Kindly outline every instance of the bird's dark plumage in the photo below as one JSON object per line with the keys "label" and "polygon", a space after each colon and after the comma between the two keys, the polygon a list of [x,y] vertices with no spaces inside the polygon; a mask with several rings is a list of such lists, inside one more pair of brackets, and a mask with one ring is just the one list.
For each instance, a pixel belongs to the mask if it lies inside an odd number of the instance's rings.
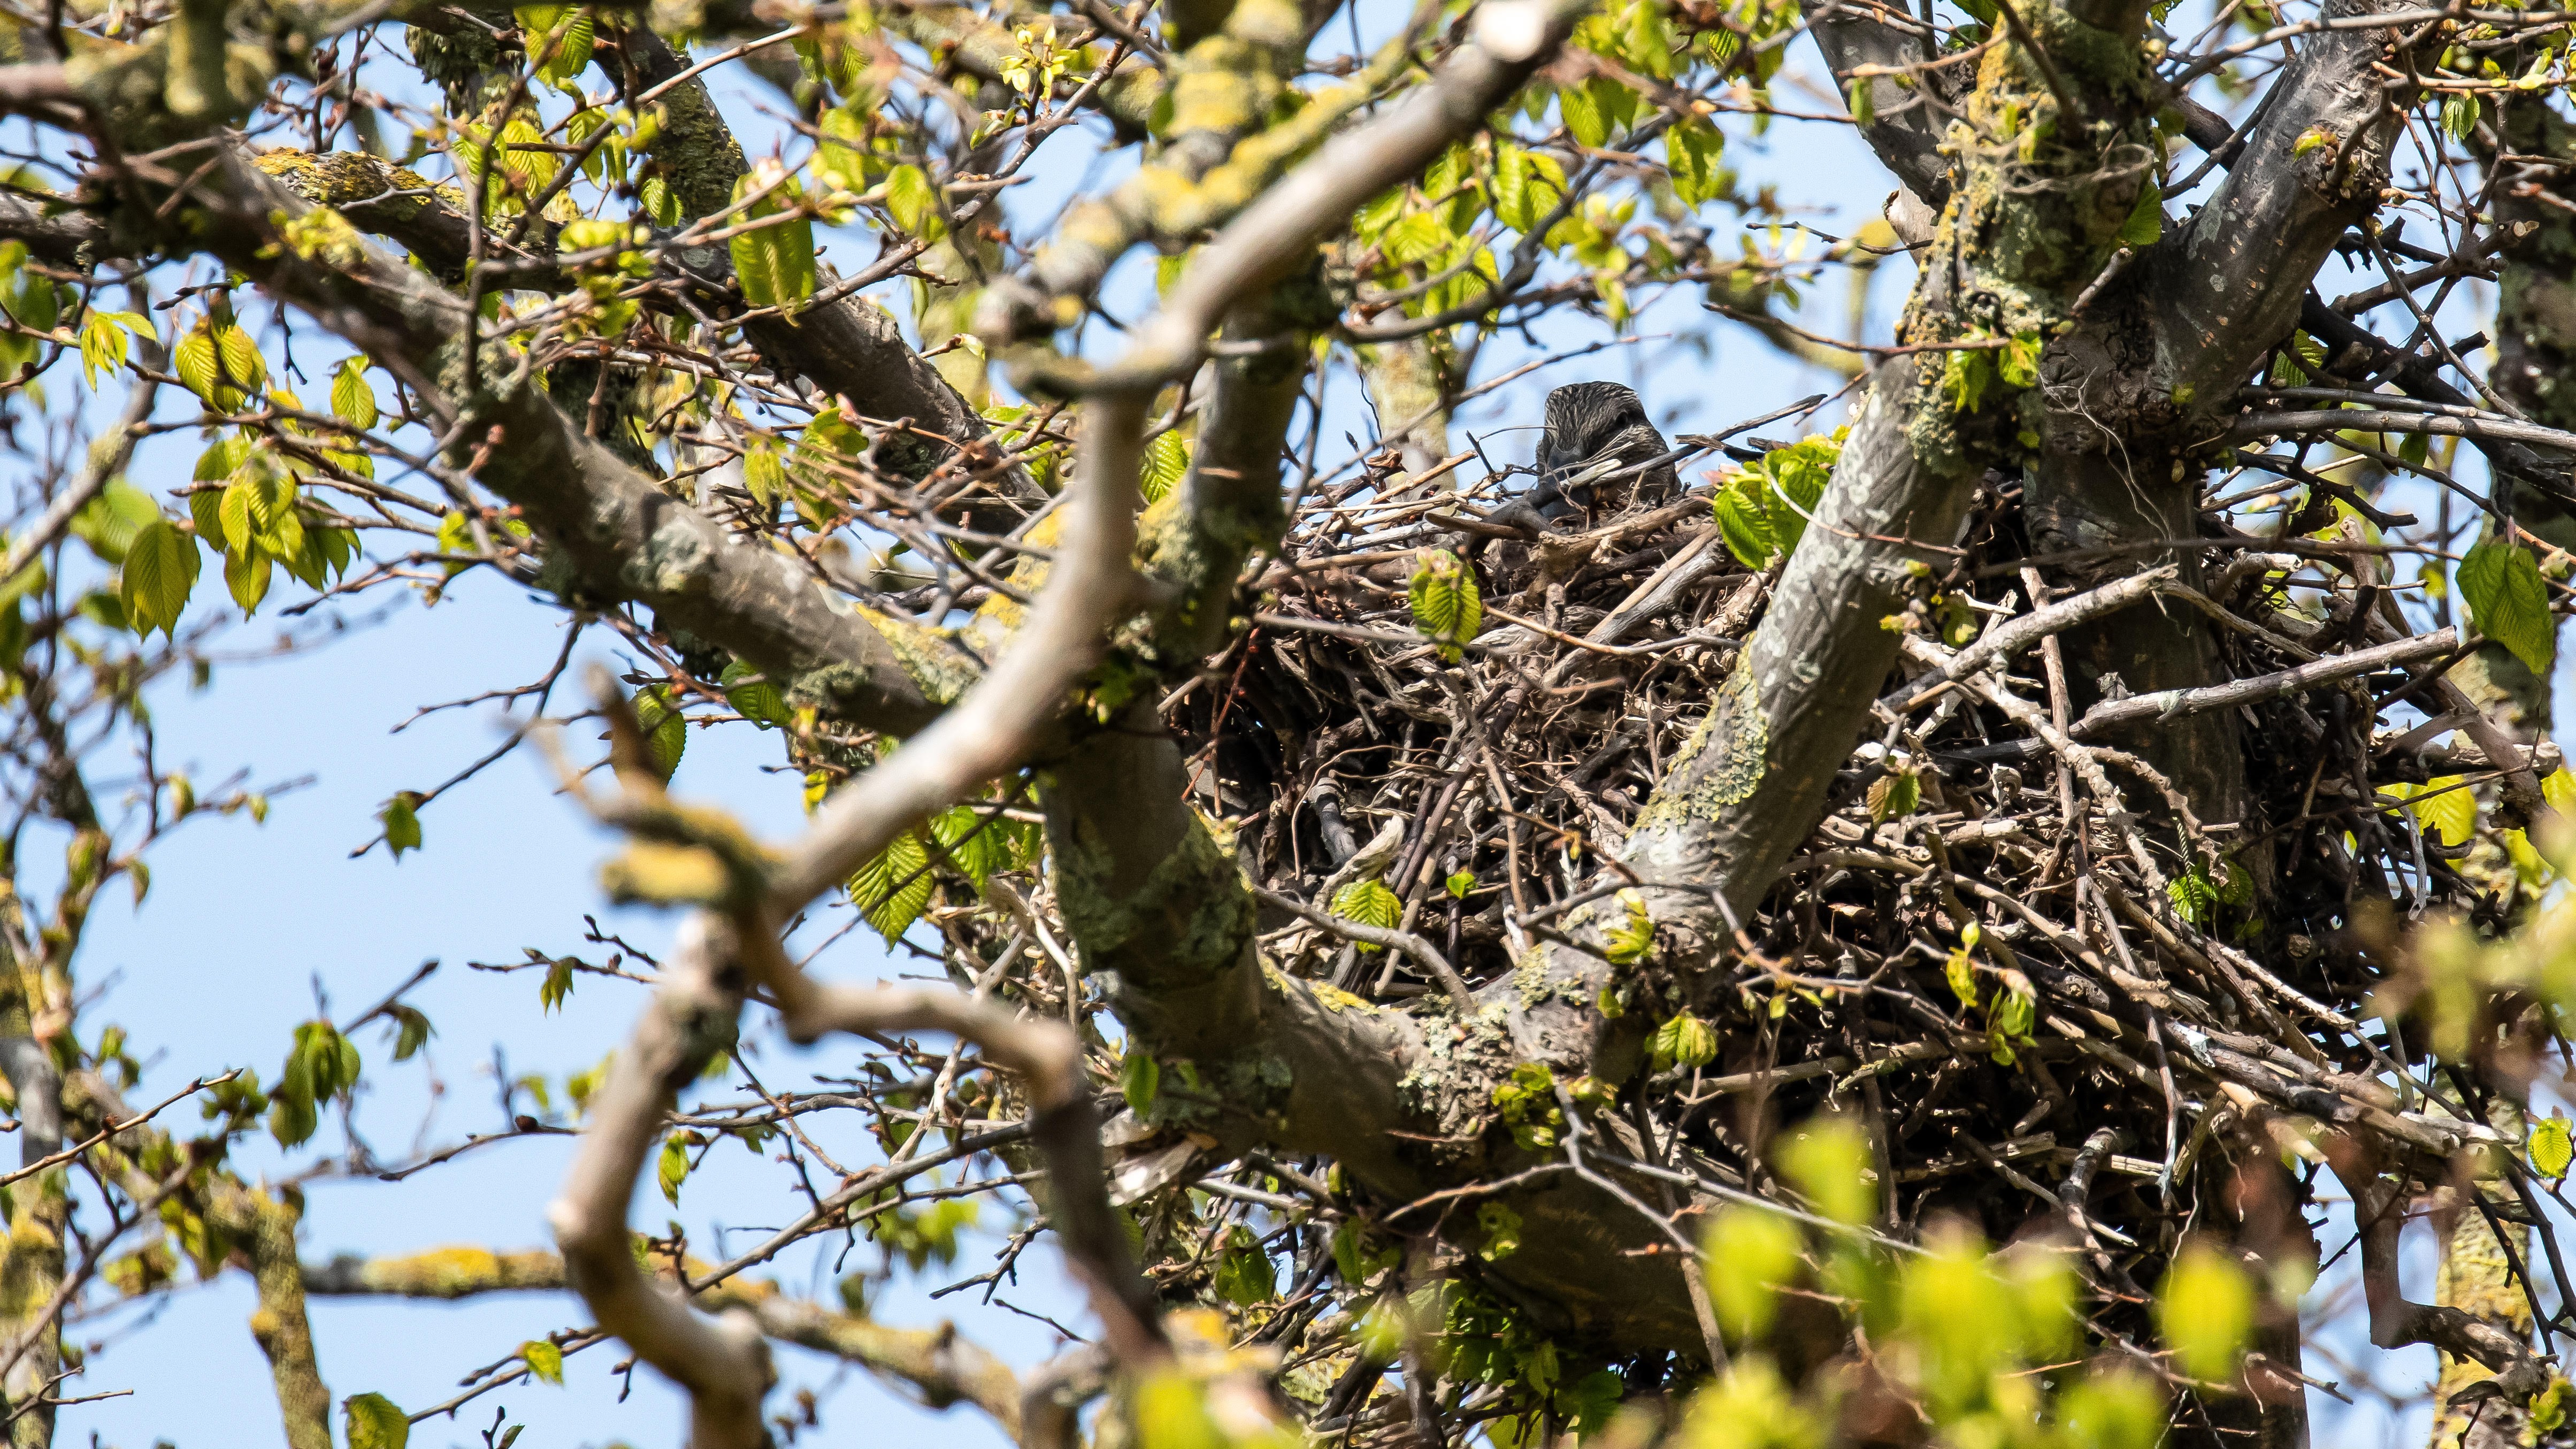
{"label": "bird's dark plumage", "polygon": [[1648,419],[1638,394],[1625,385],[1601,380],[1559,386],[1550,393],[1545,406],[1544,431],[1536,459],[1541,481],[1538,491],[1571,506],[1598,513],[1621,511],[1632,503],[1657,503],[1672,495],[1678,481],[1670,463],[1660,464],[1639,475],[1603,484],[1573,482],[1573,478],[1602,461],[1622,466],[1648,462],[1669,451],[1667,442]]}

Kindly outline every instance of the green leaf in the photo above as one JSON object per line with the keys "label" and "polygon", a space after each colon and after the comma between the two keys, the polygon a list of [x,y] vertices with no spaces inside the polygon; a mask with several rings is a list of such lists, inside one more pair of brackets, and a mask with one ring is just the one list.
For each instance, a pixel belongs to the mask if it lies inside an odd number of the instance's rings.
{"label": "green leaf", "polygon": [[2576,1140],[2571,1140],[2570,1123],[2554,1111],[2552,1116],[2533,1125],[2528,1142],[2528,1156],[2534,1171],[2554,1181],[2565,1178],[2576,1155]]}
{"label": "green leaf", "polygon": [[686,718],[673,704],[666,686],[654,685],[639,691],[633,701],[639,731],[644,735],[660,770],[662,781],[667,787],[684,753],[687,739]]}
{"label": "green leaf", "polygon": [[365,431],[374,427],[380,415],[377,398],[365,375],[370,362],[364,355],[353,355],[343,361],[334,373],[330,391],[330,402],[333,413],[354,430]]}
{"label": "green leaf", "polygon": [[2457,568],[2457,585],[2479,633],[2505,646],[2536,675],[2546,678],[2555,659],[2557,621],[2550,611],[2547,592],[2529,552],[2504,540],[2488,539],[2471,548]]}
{"label": "green leaf", "polygon": [[764,730],[788,725],[793,717],[778,686],[762,677],[762,671],[738,659],[726,665],[719,679],[727,700],[741,714]]}
{"label": "green leaf", "polygon": [[938,205],[936,189],[919,166],[905,165],[894,168],[887,178],[885,204],[889,214],[901,229],[925,240],[934,241],[945,235],[945,222]]}
{"label": "green leaf", "polygon": [[563,1351],[559,1346],[547,1341],[531,1340],[521,1345],[520,1354],[532,1375],[545,1382],[559,1387],[563,1384]]}
{"label": "green leaf", "polygon": [[1673,1066],[1697,1067],[1706,1065],[1715,1058],[1718,1042],[1714,1029],[1704,1020],[1686,1012],[1666,1020],[1653,1035],[1651,1049],[1658,1068]]}
{"label": "green leaf", "polygon": [[1588,84],[1571,84],[1558,87],[1559,115],[1578,144],[1598,148],[1608,140],[1609,126],[1595,91]]}
{"label": "green leaf", "polygon": [[407,1449],[409,1422],[403,1410],[381,1393],[368,1392],[344,1399],[345,1437],[348,1449]]}
{"label": "green leaf", "polygon": [[422,844],[422,830],[415,811],[421,797],[416,791],[399,791],[383,803],[378,814],[388,846],[397,862],[405,851],[420,849]]}
{"label": "green leaf", "polygon": [[1634,889],[1622,889],[1615,898],[1625,913],[1622,924],[1604,931],[1603,951],[1614,966],[1629,966],[1650,956],[1654,946],[1655,928],[1642,895]]}
{"label": "green leaf", "polygon": [[77,336],[86,381],[95,389],[101,372],[112,374],[124,365],[128,352],[128,341],[125,331],[113,318],[114,314],[92,312]]}
{"label": "green leaf", "polygon": [[249,616],[263,600],[272,580],[273,570],[272,560],[265,553],[249,550],[236,550],[227,556],[224,570],[227,587],[232,596]]}
{"label": "green leaf", "polygon": [[934,884],[929,871],[927,850],[917,832],[907,830],[896,836],[886,849],[862,865],[848,883],[848,894],[869,924],[891,943],[913,924],[927,904]]}
{"label": "green leaf", "polygon": [[1478,880],[1471,870],[1461,869],[1448,876],[1443,884],[1452,899],[1463,900],[1474,888]]}
{"label": "green leaf", "polygon": [[1409,583],[1408,598],[1416,625],[1439,645],[1442,658],[1454,662],[1462,655],[1459,646],[1472,639],[1482,624],[1482,596],[1472,568],[1448,550],[1425,550]]}
{"label": "green leaf", "polygon": [[1476,1249],[1477,1256],[1487,1262],[1499,1261],[1517,1251],[1522,1243],[1522,1221],[1519,1214],[1499,1200],[1489,1200],[1479,1206],[1476,1218],[1482,1242]]}
{"label": "green leaf", "polygon": [[1891,819],[1904,819],[1918,808],[1921,797],[1920,778],[1913,770],[1898,769],[1882,776],[1867,788],[1866,801],[1873,824],[1879,824]]}
{"label": "green leaf", "polygon": [[218,362],[226,378],[246,389],[255,389],[266,380],[265,365],[255,343],[238,324],[228,322],[213,328],[211,339]]}
{"label": "green leaf", "polygon": [[2445,776],[2433,778],[2413,794],[2430,797],[2410,807],[2427,831],[2443,846],[2455,847],[2467,844],[2476,831],[2477,806],[2470,776]]}
{"label": "green leaf", "polygon": [[689,1151],[699,1140],[694,1132],[678,1131],[667,1136],[657,1160],[657,1182],[667,1201],[673,1206],[677,1206],[680,1189],[691,1171]]}
{"label": "green leaf", "polygon": [[[1336,893],[1331,905],[1331,913],[1339,918],[1379,929],[1394,930],[1402,919],[1402,900],[1379,879],[1372,877],[1347,883]],[[1372,952],[1382,948],[1370,943],[1355,943],[1361,952]]]}
{"label": "green leaf", "polygon": [[76,513],[69,527],[73,535],[83,540],[101,560],[111,565],[121,564],[133,539],[145,528],[163,517],[157,502],[120,476],[111,480],[98,495]]}
{"label": "green leaf", "polygon": [[388,1010],[397,1025],[397,1037],[393,1052],[393,1060],[398,1062],[406,1061],[416,1054],[435,1033],[429,1018],[420,1009],[404,1004],[396,1004]]}
{"label": "green leaf", "polygon": [[134,631],[147,638],[155,628],[172,637],[200,569],[200,556],[195,541],[171,522],[158,518],[135,533],[127,548],[120,578],[120,597]]}
{"label": "green leaf", "polygon": [[763,513],[774,508],[787,495],[788,485],[784,467],[774,443],[765,438],[755,442],[745,453],[742,464],[745,486]]}
{"label": "green leaf", "polygon": [[2001,349],[1996,361],[1997,376],[2007,386],[2024,389],[2037,385],[2038,367],[2043,340],[2036,330],[2013,333],[2006,347]]}
{"label": "green leaf", "polygon": [[1159,1094],[1160,1065],[1150,1053],[1133,1047],[1120,1058],[1120,1090],[1129,1107],[1139,1119],[1146,1118]]}
{"label": "green leaf", "polygon": [[2156,178],[2150,175],[2141,188],[2137,203],[2118,234],[2117,240],[2123,245],[2131,247],[2151,246],[2161,239],[2164,228],[2161,187]]}
{"label": "green leaf", "polygon": [[1716,1216],[1702,1242],[1702,1262],[1712,1303],[1722,1326],[1737,1339],[1756,1337],[1768,1330],[1775,1316],[1778,1290],[1789,1283],[1800,1270],[1804,1241],[1797,1224],[1779,1212],[1748,1205],[1729,1205]]}
{"label": "green leaf", "polygon": [[1740,474],[1713,495],[1713,508],[1722,538],[1731,553],[1747,568],[1758,569],[1767,566],[1778,550],[1769,518],[1761,498],[1762,480],[1749,472]]}
{"label": "green leaf", "polygon": [[1141,462],[1139,484],[1143,500],[1149,504],[1161,501],[1184,477],[1190,461],[1190,449],[1177,429],[1167,429],[1147,443]]}
{"label": "green leaf", "polygon": [[2159,1327],[2183,1371],[2200,1380],[2232,1384],[2246,1338],[2253,1326],[2255,1299],[2245,1272],[2216,1248],[2196,1240],[2187,1246],[2163,1281],[2156,1306]]}
{"label": "green leaf", "polygon": [[1275,1264],[1258,1246],[1258,1240],[1248,1228],[1238,1225],[1230,1231],[1228,1249],[1222,1257],[1211,1286],[1219,1298],[1243,1307],[1252,1307],[1268,1301],[1277,1295],[1277,1272]]}
{"label": "green leaf", "polygon": [[1944,970],[1945,978],[1954,995],[1964,1007],[1974,1010],[1982,1001],[1982,989],[1978,981],[1972,949],[1966,945],[1951,952],[1946,959]]}
{"label": "green leaf", "polygon": [[1797,1131],[1781,1153],[1782,1164],[1790,1178],[1823,1214],[1847,1225],[1867,1221],[1877,1211],[1877,1188],[1871,1174],[1871,1153],[1856,1124],[1846,1117],[1819,1117]]}
{"label": "green leaf", "polygon": [[1705,120],[1690,118],[1676,123],[1666,131],[1664,138],[1668,169],[1676,197],[1686,206],[1697,207],[1723,194],[1728,180],[1722,168],[1723,134]]}
{"label": "green leaf", "polygon": [[2454,140],[2465,141],[2473,134],[2480,118],[2480,99],[2476,94],[2465,92],[2453,92],[2446,95],[2440,107],[2440,125],[2445,134]]}
{"label": "green leaf", "polygon": [[357,1083],[362,1065],[358,1049],[329,1022],[316,1020],[297,1027],[293,1051],[316,1099],[347,1096]]}
{"label": "green leaf", "polygon": [[318,1127],[318,1114],[310,1091],[294,1091],[282,1080],[277,1089],[271,1092],[268,1123],[272,1136],[282,1148],[293,1148],[310,1139]]}
{"label": "green leaf", "polygon": [[542,1011],[549,1014],[557,1010],[572,992],[575,979],[574,957],[566,956],[552,960],[540,985],[539,996]]}
{"label": "green leaf", "polygon": [[1853,124],[1860,127],[1867,127],[1873,123],[1875,116],[1872,78],[1855,76],[1846,86],[1847,108]]}
{"label": "green leaf", "polygon": [[202,326],[182,336],[173,349],[173,367],[183,386],[210,405],[216,405],[216,390],[220,374],[216,346],[209,330]]}

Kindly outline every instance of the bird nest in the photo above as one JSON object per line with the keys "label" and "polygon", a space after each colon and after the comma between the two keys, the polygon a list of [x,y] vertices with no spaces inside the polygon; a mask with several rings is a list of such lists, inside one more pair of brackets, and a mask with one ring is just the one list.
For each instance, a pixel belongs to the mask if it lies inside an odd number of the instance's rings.
{"label": "bird nest", "polygon": [[[2497,833],[2444,832],[2398,804],[2430,787],[2494,799],[2498,771],[2473,748],[2431,749],[2424,730],[2373,727],[2407,707],[2442,714],[2429,692],[2459,655],[2395,648],[2407,668],[2349,668],[2318,685],[2284,679],[2321,658],[2407,638],[2364,554],[2245,536],[2204,513],[2210,560],[2102,585],[2150,608],[2195,608],[2215,625],[2216,678],[2243,696],[2218,716],[2245,750],[2246,795],[2234,821],[2204,821],[2142,742],[2156,721],[2086,734],[2049,626],[2103,596],[2060,587],[2036,603],[2019,482],[1990,475],[1963,538],[1901,619],[1902,662],[1812,833],[1738,931],[1730,963],[1740,1000],[1706,1003],[1709,1031],[1662,1032],[1641,1108],[1738,1181],[1760,1182],[1764,1133],[1824,1109],[1861,1113],[1886,1180],[1885,1230],[1904,1236],[1938,1214],[1964,1214],[1996,1240],[2072,1213],[2103,1268],[2107,1313],[2135,1317],[2195,1212],[2236,1214],[2249,1139],[2323,1160],[2282,1122],[2376,1125],[2429,1185],[2445,1170],[2432,1152],[2490,1109],[2480,1083],[2455,1076],[2436,1103],[2392,1100],[2379,1074],[2424,1059],[2394,1025],[2362,1026],[2393,973],[2392,920],[2446,907],[2498,924],[2529,898]],[[1348,923],[1420,937],[1471,991],[1508,975],[1545,921],[1632,878],[1618,851],[1760,621],[1833,457],[1834,439],[1763,440],[1744,428],[1667,447],[1638,414],[1586,439],[1551,427],[1534,489],[1476,454],[1409,476],[1389,448],[1359,477],[1300,499],[1287,542],[1250,583],[1249,629],[1166,702],[1200,810],[1234,826],[1242,866],[1264,894],[1264,952],[1282,970],[1384,1003],[1445,992],[1424,955],[1356,940]],[[2018,632],[1976,671],[1960,657]]]}

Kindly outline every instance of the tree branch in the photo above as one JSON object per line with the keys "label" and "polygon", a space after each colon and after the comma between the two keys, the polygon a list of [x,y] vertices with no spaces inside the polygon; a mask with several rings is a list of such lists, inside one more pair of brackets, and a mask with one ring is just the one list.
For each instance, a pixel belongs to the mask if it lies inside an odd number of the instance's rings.
{"label": "tree branch", "polygon": [[[966,1402],[986,1412],[1015,1440],[1020,1432],[1021,1386],[1009,1367],[946,1323],[927,1329],[898,1328],[786,1295],[773,1284],[730,1278],[698,1295],[695,1302],[708,1310],[745,1309],[768,1338],[829,1354],[911,1387],[934,1409]],[[496,1292],[567,1291],[571,1286],[561,1254],[543,1249],[499,1253],[476,1247],[452,1247],[393,1257],[341,1256],[302,1268],[304,1290],[308,1296],[378,1296],[452,1301]],[[686,1271],[698,1278],[711,1266],[691,1260]],[[657,1276],[667,1285],[673,1281],[666,1262]]]}

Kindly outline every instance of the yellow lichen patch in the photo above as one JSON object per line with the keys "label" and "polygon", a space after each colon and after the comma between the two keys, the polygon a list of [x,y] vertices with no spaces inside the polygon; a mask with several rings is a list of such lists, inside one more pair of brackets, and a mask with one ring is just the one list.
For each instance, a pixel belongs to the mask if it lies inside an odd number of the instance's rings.
{"label": "yellow lichen patch", "polygon": [[1709,711],[1676,758],[1670,779],[1689,782],[1687,787],[1659,796],[1640,820],[1640,825],[1676,823],[1681,820],[1712,818],[1719,810],[1752,798],[1767,769],[1768,721],[1748,650],[1739,653],[1734,668],[1716,694]]}
{"label": "yellow lichen patch", "polygon": [[361,234],[334,208],[323,204],[298,217],[289,218],[280,213],[271,218],[279,227],[288,247],[298,256],[308,261],[319,261],[341,270],[355,269],[366,261],[366,248]]}
{"label": "yellow lichen patch", "polygon": [[450,1246],[398,1257],[367,1261],[359,1278],[368,1291],[411,1297],[458,1298],[489,1291],[558,1289],[566,1282],[559,1256],[544,1249],[502,1253],[475,1246]]}
{"label": "yellow lichen patch", "polygon": [[254,159],[260,170],[281,180],[307,201],[343,207],[366,203],[371,211],[396,220],[408,219],[430,204],[426,192],[454,209],[465,209],[465,195],[450,184],[434,185],[416,172],[364,153],[317,154],[284,149],[265,152]]}
{"label": "yellow lichen patch", "polygon": [[857,604],[853,611],[892,648],[902,669],[932,702],[946,705],[962,697],[982,673],[977,661],[941,631]]}
{"label": "yellow lichen patch", "polygon": [[1356,1010],[1373,1014],[1381,1009],[1377,1005],[1326,982],[1309,983],[1309,988],[1318,1001],[1329,1011],[1337,1013],[1347,1010]]}

